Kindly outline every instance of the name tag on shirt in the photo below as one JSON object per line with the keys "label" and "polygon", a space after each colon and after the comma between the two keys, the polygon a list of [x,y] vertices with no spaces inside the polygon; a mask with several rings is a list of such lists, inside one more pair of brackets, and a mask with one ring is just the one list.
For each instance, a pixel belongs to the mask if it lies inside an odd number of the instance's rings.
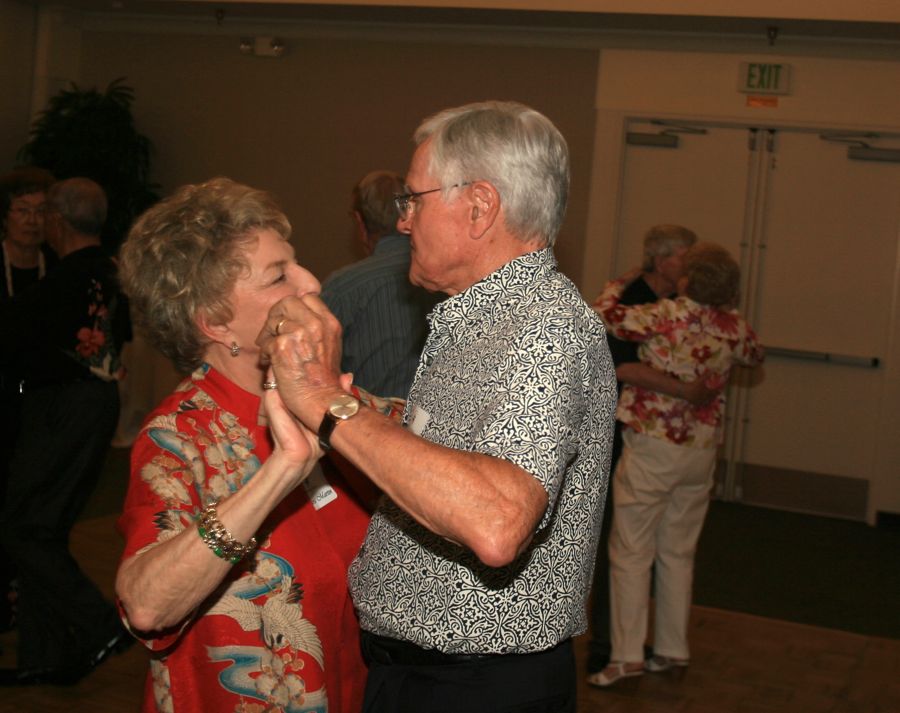
{"label": "name tag on shirt", "polygon": [[413,404],[411,416],[408,423],[408,427],[410,431],[417,435],[421,435],[430,419],[430,415],[428,412],[416,405]]}
{"label": "name tag on shirt", "polygon": [[328,482],[323,473],[318,463],[303,484],[310,501],[315,509],[319,510],[338,498],[337,493]]}

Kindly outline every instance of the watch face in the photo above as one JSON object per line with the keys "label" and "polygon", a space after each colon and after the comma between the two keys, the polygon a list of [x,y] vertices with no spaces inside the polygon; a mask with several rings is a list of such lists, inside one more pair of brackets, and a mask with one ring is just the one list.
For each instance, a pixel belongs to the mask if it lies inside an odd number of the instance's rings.
{"label": "watch face", "polygon": [[334,417],[343,420],[350,418],[357,413],[359,406],[359,402],[353,397],[349,395],[342,395],[336,399],[329,408],[330,414]]}

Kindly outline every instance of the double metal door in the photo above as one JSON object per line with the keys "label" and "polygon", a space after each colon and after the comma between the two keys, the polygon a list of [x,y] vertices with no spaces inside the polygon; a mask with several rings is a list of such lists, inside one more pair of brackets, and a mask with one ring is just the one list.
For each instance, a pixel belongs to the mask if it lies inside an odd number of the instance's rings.
{"label": "double metal door", "polygon": [[[728,499],[743,499],[746,467],[868,480],[872,472],[885,359],[890,357],[889,338],[897,279],[900,173],[898,136],[852,136],[826,129],[708,125],[673,125],[667,122],[635,121],[629,123],[617,226],[615,269],[617,274],[640,263],[642,237],[648,226],[658,223],[679,223],[694,229],[702,239],[722,244],[740,261],[742,269],[742,310],[770,351],[766,364],[754,373],[740,373],[731,383],[719,494]],[[876,161],[849,157],[854,154],[872,158],[859,148],[874,143]],[[811,509],[808,503],[796,502],[796,509]]]}

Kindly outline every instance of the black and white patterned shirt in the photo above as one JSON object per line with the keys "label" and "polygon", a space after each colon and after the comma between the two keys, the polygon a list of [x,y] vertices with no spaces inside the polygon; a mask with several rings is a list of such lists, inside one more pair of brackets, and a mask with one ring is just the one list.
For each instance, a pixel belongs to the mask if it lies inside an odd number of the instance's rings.
{"label": "black and white patterned shirt", "polygon": [[483,280],[437,306],[431,316],[431,331],[418,368],[404,417],[407,427],[434,443],[505,459],[536,477],[548,491],[549,506],[529,547],[512,564],[497,568],[487,567],[470,551],[424,529],[387,498],[371,521],[365,542],[348,573],[351,590],[364,630],[450,653],[524,653],[545,650],[586,630],[585,603],[589,590],[608,476],[617,383],[601,320],[583,301],[572,282],[559,273],[550,247],[515,259]]}

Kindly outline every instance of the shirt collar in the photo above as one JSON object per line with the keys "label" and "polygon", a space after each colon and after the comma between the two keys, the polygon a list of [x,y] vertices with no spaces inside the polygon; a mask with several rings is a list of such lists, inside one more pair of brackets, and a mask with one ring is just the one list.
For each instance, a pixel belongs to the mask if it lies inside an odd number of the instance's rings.
{"label": "shirt collar", "polygon": [[526,254],[512,260],[463,291],[436,305],[432,313],[433,319],[432,327],[439,327],[444,319],[452,319],[456,316],[471,315],[473,311],[480,311],[489,306],[495,306],[498,299],[506,299],[528,288],[536,282],[555,272],[557,268],[557,262],[551,247],[547,247]]}
{"label": "shirt collar", "polygon": [[204,363],[191,374],[191,382],[199,389],[207,393],[216,404],[234,414],[240,422],[246,425],[253,424],[263,426],[268,424],[262,408],[262,399],[258,396],[243,389],[207,363]]}

